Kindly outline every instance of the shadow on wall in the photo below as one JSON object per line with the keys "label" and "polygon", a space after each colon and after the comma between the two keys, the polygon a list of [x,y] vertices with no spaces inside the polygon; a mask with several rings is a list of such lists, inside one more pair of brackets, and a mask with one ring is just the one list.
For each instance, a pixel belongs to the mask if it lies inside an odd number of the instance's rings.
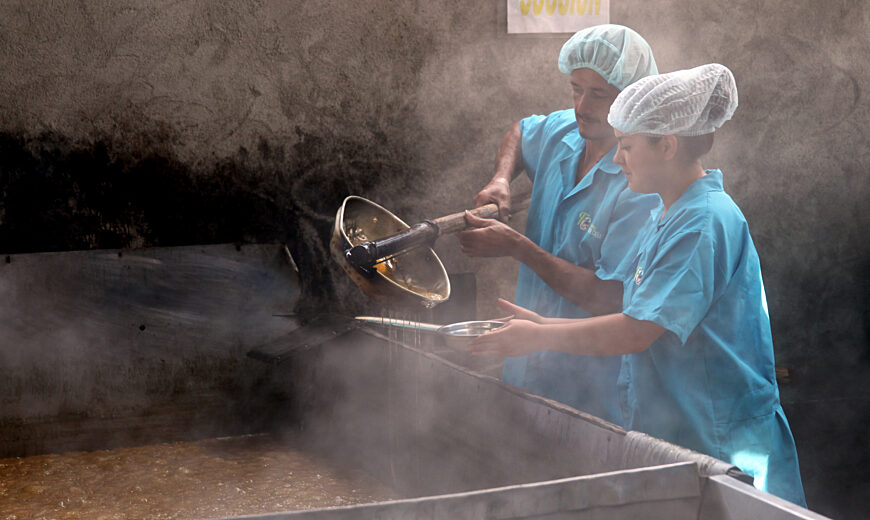
{"label": "shadow on wall", "polygon": [[128,248],[222,243],[249,243],[286,242],[302,274],[303,296],[299,311],[303,314],[315,312],[326,304],[334,310],[355,313],[365,298],[332,261],[327,248],[335,214],[345,196],[352,194],[364,195],[385,183],[401,193],[408,169],[393,151],[380,152],[378,147],[297,132],[299,140],[288,149],[261,140],[256,150],[241,149],[233,156],[206,167],[185,165],[171,153],[153,145],[151,152],[143,152],[142,143],[126,143],[111,137],[82,142],[49,132],[32,137],[0,133],[0,253],[7,254],[106,248]]}

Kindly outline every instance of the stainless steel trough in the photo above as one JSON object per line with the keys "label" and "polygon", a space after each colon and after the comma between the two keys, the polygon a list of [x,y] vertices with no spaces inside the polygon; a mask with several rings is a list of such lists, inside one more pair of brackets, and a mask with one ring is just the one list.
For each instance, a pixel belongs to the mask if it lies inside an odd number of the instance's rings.
{"label": "stainless steel trough", "polygon": [[6,324],[0,360],[0,452],[6,457],[268,431],[291,431],[306,438],[311,450],[367,472],[407,499],[344,507],[237,517],[264,519],[606,518],[815,519],[823,517],[754,489],[733,466],[641,434],[630,432],[566,406],[528,394],[427,352],[413,336],[385,336],[384,331],[354,326],[340,316],[306,324],[294,322],[293,307],[300,296],[294,263],[281,245],[262,245],[11,255],[0,267],[0,322]]}

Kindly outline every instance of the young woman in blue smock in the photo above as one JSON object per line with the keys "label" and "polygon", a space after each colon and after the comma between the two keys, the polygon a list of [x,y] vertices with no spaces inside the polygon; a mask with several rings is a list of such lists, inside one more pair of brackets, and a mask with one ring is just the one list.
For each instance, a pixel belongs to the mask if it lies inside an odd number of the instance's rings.
{"label": "young woman in blue smock", "polygon": [[614,161],[622,166],[632,191],[659,194],[664,205],[652,212],[635,245],[630,267],[625,274],[622,312],[580,320],[546,318],[504,301],[499,303],[515,316],[505,327],[481,337],[472,347],[476,351],[520,355],[536,339],[544,338],[562,351],[591,356],[623,356],[619,375],[618,394],[624,426],[727,461],[753,476],[756,487],[798,504],[805,505],[794,441],[782,408],[775,378],[773,345],[759,261],[744,215],[723,189],[721,171],[703,169],[700,159],[712,146],[714,130],[731,117],[738,103],[733,75],[724,66],[713,64],[687,70],[645,78],[625,89],[612,105],[608,119],[620,143]]}

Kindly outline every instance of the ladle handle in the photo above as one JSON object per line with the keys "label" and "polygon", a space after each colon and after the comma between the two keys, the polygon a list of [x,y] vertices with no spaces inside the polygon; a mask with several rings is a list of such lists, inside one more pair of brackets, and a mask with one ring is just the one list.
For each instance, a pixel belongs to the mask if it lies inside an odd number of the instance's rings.
{"label": "ladle handle", "polygon": [[[435,219],[431,221],[438,228],[439,236],[458,232],[463,230],[468,227],[465,220],[465,212],[463,211]],[[468,211],[471,214],[480,218],[489,219],[498,218],[499,214],[498,205],[491,203]]]}
{"label": "ladle handle", "polygon": [[[439,236],[458,232],[467,228],[465,220],[465,212],[460,212],[435,219],[431,221],[438,229]],[[499,219],[499,207],[494,203],[490,203],[468,211],[471,214],[480,218],[489,219]],[[528,209],[530,203],[531,191],[526,191],[512,197],[511,204],[513,213]]]}
{"label": "ladle handle", "polygon": [[429,332],[437,332],[443,326],[439,325],[391,318],[367,316],[356,316],[355,319],[361,322],[392,327],[404,328]]}
{"label": "ladle handle", "polygon": [[376,240],[363,242],[345,251],[345,258],[353,265],[369,274],[373,274],[370,270],[375,263],[418,247],[431,245],[439,235],[439,229],[431,221],[424,221],[393,235]]}

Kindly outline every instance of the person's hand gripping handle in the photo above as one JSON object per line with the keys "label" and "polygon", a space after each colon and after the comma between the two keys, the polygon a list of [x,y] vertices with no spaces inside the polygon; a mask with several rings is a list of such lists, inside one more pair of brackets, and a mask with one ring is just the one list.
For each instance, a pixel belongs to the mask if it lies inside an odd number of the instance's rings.
{"label": "person's hand gripping handle", "polygon": [[501,177],[496,177],[487,184],[475,197],[473,202],[475,208],[491,203],[497,204],[499,211],[499,219],[503,222],[508,222],[511,217],[511,195],[510,184],[508,180]]}

